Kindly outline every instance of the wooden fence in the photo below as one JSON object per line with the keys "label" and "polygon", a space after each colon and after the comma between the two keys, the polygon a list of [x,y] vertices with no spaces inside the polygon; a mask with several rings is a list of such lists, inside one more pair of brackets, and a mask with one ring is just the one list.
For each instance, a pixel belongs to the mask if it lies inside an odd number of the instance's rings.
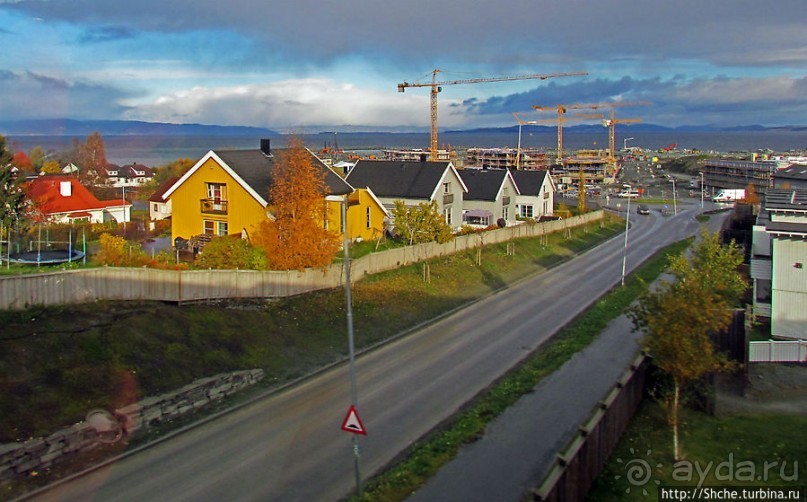
{"label": "wooden fence", "polygon": [[554,502],[583,501],[589,489],[600,473],[630,422],[643,397],[648,357],[644,354],[639,354],[626,372],[595,410],[587,422],[580,427],[577,434],[565,451],[558,455],[555,463],[539,487],[532,492],[533,500]]}
{"label": "wooden fence", "polygon": [[[34,305],[49,305],[83,303],[98,300],[149,300],[183,302],[232,298],[267,298],[291,296],[313,291],[343,286],[345,272],[340,264],[326,269],[309,269],[302,271],[207,270],[176,271],[141,268],[108,267],[0,277],[0,310],[24,309]],[[393,249],[364,256],[351,262],[351,280],[357,280],[368,274],[374,274],[433,257],[448,255],[485,245],[503,242],[519,238],[534,237],[564,230],[603,219],[603,211],[598,211],[567,219],[508,227],[482,233],[459,236],[446,244],[430,243]]]}
{"label": "wooden fence", "polygon": [[753,341],[749,343],[749,362],[796,362],[807,363],[807,340],[779,341],[770,340],[768,341]]}

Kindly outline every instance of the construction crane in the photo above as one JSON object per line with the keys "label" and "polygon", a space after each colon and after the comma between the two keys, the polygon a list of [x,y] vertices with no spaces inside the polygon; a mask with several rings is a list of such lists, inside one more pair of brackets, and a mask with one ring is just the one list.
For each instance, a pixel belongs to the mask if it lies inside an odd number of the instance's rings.
{"label": "construction crane", "polygon": [[431,87],[430,100],[430,109],[431,115],[430,128],[430,160],[437,160],[438,142],[437,117],[438,113],[438,102],[437,97],[438,93],[442,91],[442,86],[448,85],[469,84],[489,82],[496,82],[535,79],[545,80],[551,78],[570,76],[584,76],[589,74],[586,72],[575,72],[551,74],[537,74],[506,76],[487,78],[477,78],[437,82],[437,74],[442,71],[436,68],[432,73],[432,81],[424,83],[410,83],[405,81],[397,86],[399,92],[405,92],[405,88],[420,87]]}
{"label": "construction crane", "polygon": [[533,108],[537,111],[557,110],[557,133],[558,137],[557,160],[558,164],[562,162],[563,153],[563,124],[565,120],[579,120],[602,119],[604,115],[600,114],[579,114],[566,117],[565,115],[568,109],[578,109],[587,108],[589,105],[560,105],[560,104],[553,107],[549,107],[533,105]]}
{"label": "construction crane", "polygon": [[557,109],[558,115],[558,137],[559,141],[558,162],[560,162],[562,155],[562,127],[563,117],[568,109],[590,109],[595,110],[604,109],[610,109],[611,118],[603,121],[603,125],[609,128],[609,144],[608,163],[614,170],[616,165],[615,152],[615,131],[614,127],[616,123],[630,123],[639,122],[641,119],[614,119],[614,108],[628,106],[641,106],[653,104],[645,101],[613,101],[611,102],[565,105],[556,105],[556,107],[550,107],[532,106],[537,111],[543,111],[553,109]]}
{"label": "construction crane", "polygon": [[610,119],[603,119],[603,126],[609,128],[609,152],[608,163],[613,171],[616,172],[615,142],[615,125],[618,123],[636,123],[641,122],[641,119],[636,118],[624,119],[615,119],[613,107],[610,111]]}

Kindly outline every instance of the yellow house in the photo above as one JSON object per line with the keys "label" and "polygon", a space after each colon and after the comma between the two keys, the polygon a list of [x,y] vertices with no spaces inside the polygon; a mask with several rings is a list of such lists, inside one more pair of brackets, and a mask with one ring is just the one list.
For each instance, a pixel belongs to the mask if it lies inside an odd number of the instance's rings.
{"label": "yellow house", "polygon": [[376,240],[383,236],[389,217],[388,211],[368,186],[364,188],[355,188],[355,191],[348,196],[348,208],[347,212],[348,228],[348,235],[351,240]]}
{"label": "yellow house", "polygon": [[[189,240],[193,237],[203,234],[214,236],[227,235],[249,235],[258,223],[268,217],[269,189],[272,184],[272,173],[278,150],[272,151],[269,140],[262,139],[260,148],[244,150],[211,150],[166,191],[162,198],[172,204],[171,227],[171,238]],[[345,196],[353,192],[353,188],[311,153],[311,160],[316,167],[324,171],[327,188],[328,213],[323,224],[342,231],[341,205]]]}
{"label": "yellow house", "polygon": [[[259,222],[268,218],[268,197],[277,150],[272,151],[269,139],[262,139],[258,149],[210,151],[164,193],[163,199],[172,203],[172,239],[188,239],[203,234],[214,236],[231,235],[249,235]],[[324,225],[342,232],[344,227],[341,216],[341,207],[345,197],[349,197],[348,220],[357,222],[348,226],[349,239],[367,239],[376,234],[377,228],[383,231],[384,209],[371,194],[355,194],[351,186],[310,152],[313,165],[324,172],[328,192],[326,198],[328,209]]]}

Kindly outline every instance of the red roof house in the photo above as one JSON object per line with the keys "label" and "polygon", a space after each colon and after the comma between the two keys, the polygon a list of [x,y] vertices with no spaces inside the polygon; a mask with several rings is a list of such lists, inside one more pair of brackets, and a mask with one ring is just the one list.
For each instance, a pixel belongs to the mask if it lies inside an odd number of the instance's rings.
{"label": "red roof house", "polygon": [[67,223],[77,221],[88,221],[94,223],[101,223],[107,221],[128,222],[130,218],[132,204],[124,199],[109,200],[103,201],[99,200],[74,177],[62,175],[45,175],[36,178],[26,183],[27,195],[33,205],[32,209],[47,221],[59,223]]}

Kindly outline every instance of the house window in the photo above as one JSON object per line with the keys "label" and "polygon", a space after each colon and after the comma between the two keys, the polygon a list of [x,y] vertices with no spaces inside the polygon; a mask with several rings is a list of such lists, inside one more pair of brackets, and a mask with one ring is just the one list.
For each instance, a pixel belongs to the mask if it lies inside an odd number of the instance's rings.
{"label": "house window", "polygon": [[207,197],[214,205],[219,204],[227,200],[226,193],[226,185],[218,183],[207,183]]}
{"label": "house window", "polygon": [[509,218],[509,207],[503,207],[502,216],[502,217],[504,220],[508,220]]}
{"label": "house window", "polygon": [[524,218],[532,218],[534,214],[534,209],[532,205],[521,205],[520,208],[520,216]]}
{"label": "house window", "polygon": [[444,215],[446,223],[450,226],[452,225],[452,210],[451,206],[448,206],[444,208]]}
{"label": "house window", "polygon": [[152,207],[152,211],[156,213],[157,212],[159,212],[159,208],[158,203],[153,203]]}
{"label": "house window", "polygon": [[451,193],[451,184],[450,182],[447,182],[443,183],[443,192],[444,194],[448,194]]}
{"label": "house window", "polygon": [[228,232],[228,227],[227,222],[221,221],[204,220],[204,233],[208,235],[225,236]]}
{"label": "house window", "polygon": [[548,191],[544,191],[543,193],[543,197],[544,199],[548,199],[549,197],[549,193]]}
{"label": "house window", "polygon": [[366,228],[371,228],[371,208],[368,206],[366,209]]}

